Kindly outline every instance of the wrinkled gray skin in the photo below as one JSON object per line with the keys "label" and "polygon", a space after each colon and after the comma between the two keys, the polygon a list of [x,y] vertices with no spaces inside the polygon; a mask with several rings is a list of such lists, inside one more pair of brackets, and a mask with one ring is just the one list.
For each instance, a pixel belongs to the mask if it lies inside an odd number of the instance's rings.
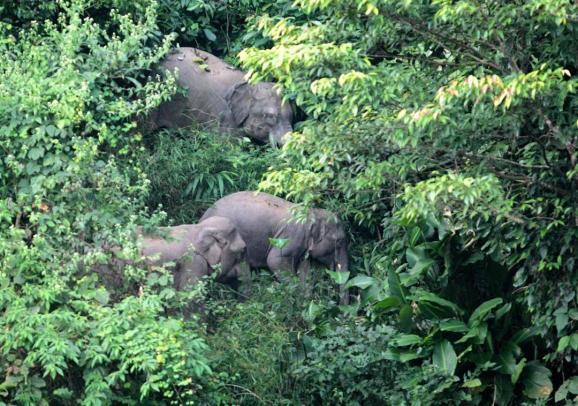
{"label": "wrinkled gray skin", "polygon": [[182,225],[170,227],[160,227],[157,235],[142,235],[142,254],[150,265],[163,265],[173,261],[174,282],[176,290],[183,290],[195,284],[202,277],[218,271],[217,281],[236,287],[242,270],[241,265],[245,258],[246,245],[233,223],[228,218],[218,217],[213,217],[192,225]]}
{"label": "wrinkled gray skin", "polygon": [[[243,266],[245,261],[246,245],[233,223],[228,219],[220,217],[213,217],[197,224],[168,227],[160,227],[155,235],[144,234],[140,226],[137,230],[140,240],[141,253],[148,267],[160,266],[165,265],[173,274],[174,286],[176,290],[184,290],[190,288],[204,276],[219,272],[216,278],[218,282],[227,284],[236,289],[242,272],[248,272],[247,266]],[[122,269],[128,262],[113,257],[110,263],[97,265],[94,269],[99,275],[106,286],[114,293],[115,289],[123,284],[122,275]],[[185,313],[187,315],[193,312],[203,312],[203,307],[201,303],[191,303]],[[112,252],[118,251],[118,247],[111,247]]]}
{"label": "wrinkled gray skin", "polygon": [[293,113],[290,105],[282,102],[281,98],[273,87],[273,83],[267,82],[252,85],[247,83],[244,78],[245,73],[233,67],[211,54],[194,48],[181,47],[166,57],[162,64],[163,68],[172,72],[178,69],[178,84],[187,89],[187,95],[177,94],[169,101],[161,105],[151,116],[147,125],[149,131],[164,127],[169,128],[187,127],[194,123],[218,125],[221,129],[233,133],[240,133],[262,143],[271,142],[278,145],[284,145],[284,135],[292,130]]}
{"label": "wrinkled gray skin", "polygon": [[[346,235],[343,227],[334,214],[326,210],[320,209],[311,209],[304,224],[295,221],[290,210],[295,204],[266,193],[248,192],[238,192],[226,196],[219,200],[203,215],[202,220],[217,216],[230,218],[235,224],[247,246],[247,262],[252,268],[267,267],[277,275],[279,270],[289,270],[300,275],[303,285],[312,259],[340,272],[348,272],[349,268]],[[281,249],[270,244],[271,239],[288,239],[287,245]],[[340,286],[341,303],[348,303],[348,297],[343,286]]]}

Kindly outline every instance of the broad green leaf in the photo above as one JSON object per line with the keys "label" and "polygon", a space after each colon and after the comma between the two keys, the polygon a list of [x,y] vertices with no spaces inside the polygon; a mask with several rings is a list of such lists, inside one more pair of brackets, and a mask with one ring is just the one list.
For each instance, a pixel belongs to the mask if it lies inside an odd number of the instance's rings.
{"label": "broad green leaf", "polygon": [[454,349],[451,343],[448,340],[444,339],[437,343],[434,348],[432,359],[433,364],[450,375],[453,375],[457,366],[457,357]]}
{"label": "broad green leaf", "polygon": [[477,378],[474,378],[476,379],[465,381],[462,385],[462,387],[467,388],[473,388],[480,387],[482,384],[481,380]]}
{"label": "broad green leaf", "polygon": [[422,354],[420,354],[414,351],[407,350],[405,351],[401,351],[399,355],[399,360],[402,362],[408,362],[417,359],[423,358],[425,356]]}
{"label": "broad green leaf", "polygon": [[206,28],[204,28],[203,31],[206,37],[209,41],[215,41],[217,38],[215,34],[210,30]]}
{"label": "broad green leaf", "polygon": [[516,358],[520,353],[520,349],[515,343],[507,342],[501,349],[496,361],[500,368],[500,372],[507,375],[513,375],[516,369]]}
{"label": "broad green leaf", "polygon": [[564,336],[559,339],[557,348],[557,352],[562,352],[569,346],[570,342],[570,336]]}
{"label": "broad green leaf", "polygon": [[399,321],[399,326],[402,331],[409,331],[412,327],[414,323],[412,319],[412,312],[410,304],[406,304],[401,307],[398,317]]}
{"label": "broad green leaf", "polygon": [[503,298],[495,298],[490,300],[483,303],[474,310],[468,321],[468,325],[472,326],[473,323],[481,321],[496,307],[503,303]]}
{"label": "broad green leaf", "polygon": [[395,348],[391,348],[386,350],[383,355],[385,359],[394,361],[407,362],[417,359],[423,358],[424,356],[423,354],[419,354],[415,351],[407,350],[400,350]]}
{"label": "broad green leaf", "polygon": [[526,365],[527,361],[524,357],[519,363],[517,363],[514,371],[511,376],[511,383],[515,385],[518,381]]}
{"label": "broad green leaf", "polygon": [[578,351],[578,333],[574,333],[570,338],[570,345],[574,351]]}
{"label": "broad green leaf", "polygon": [[100,289],[95,292],[94,296],[95,300],[97,300],[103,306],[108,304],[110,297],[109,293],[104,289]]}
{"label": "broad green leaf", "polygon": [[404,290],[401,284],[399,276],[395,270],[390,269],[388,273],[388,283],[390,292],[392,296],[396,296],[400,298],[402,302],[406,302],[405,297]]}
{"label": "broad green leaf", "polygon": [[326,270],[327,273],[331,278],[334,282],[340,285],[346,283],[348,280],[350,273],[351,272],[342,272]]}
{"label": "broad green leaf", "polygon": [[308,306],[304,311],[304,315],[303,315],[305,320],[311,322],[320,314],[321,308],[318,304],[311,300]]}
{"label": "broad green leaf", "polygon": [[556,392],[555,395],[555,402],[560,402],[567,398],[568,394],[574,395],[578,395],[578,376],[574,376],[565,380]]}
{"label": "broad green leaf", "polygon": [[420,336],[413,334],[403,334],[396,336],[392,341],[392,342],[395,346],[399,346],[401,347],[405,346],[409,346],[422,343],[422,339]]}
{"label": "broad green leaf", "polygon": [[558,333],[562,332],[563,329],[567,326],[569,321],[569,317],[567,313],[563,313],[561,314],[557,314],[555,318],[555,322]]}
{"label": "broad green leaf", "polygon": [[533,361],[528,363],[524,369],[522,374],[521,381],[524,386],[524,394],[531,399],[536,399],[547,398],[551,393],[553,389],[553,385],[550,379],[551,371],[536,361]]}
{"label": "broad green leaf", "polygon": [[510,303],[506,303],[500,308],[496,311],[496,320],[499,320],[504,316],[511,310],[512,306],[512,304]]}
{"label": "broad green leaf", "polygon": [[450,316],[454,315],[457,316],[461,315],[464,311],[458,306],[450,301],[449,301],[438,296],[433,293],[422,290],[418,290],[412,295],[412,299],[419,303],[426,302],[432,303],[436,305],[442,310],[446,312]]}
{"label": "broad green leaf", "polygon": [[440,322],[439,326],[441,331],[445,331],[461,333],[465,333],[469,331],[469,327],[463,322],[458,320],[445,320],[441,322]]}
{"label": "broad green leaf", "polygon": [[411,247],[406,250],[406,259],[410,267],[414,267],[418,262],[423,261],[430,260],[430,259],[427,255],[424,248],[422,247]]}
{"label": "broad green leaf", "polygon": [[523,329],[514,334],[511,341],[517,344],[520,344],[524,342],[530,338],[536,335],[537,333],[536,329],[528,328],[527,329]]}
{"label": "broad green leaf", "polygon": [[488,327],[486,323],[473,327],[471,327],[467,334],[466,334],[455,343],[464,343],[469,342],[473,344],[483,344],[487,336],[488,331]]}
{"label": "broad green leaf", "polygon": [[44,156],[44,152],[45,152],[43,147],[37,146],[39,147],[34,147],[29,150],[28,153],[28,157],[33,160],[36,160]]}
{"label": "broad green leaf", "polygon": [[406,274],[403,280],[403,286],[411,286],[418,282],[421,278],[423,273],[428,270],[431,266],[435,264],[435,261],[431,259],[421,259],[415,263],[413,267],[409,270],[407,276]]}
{"label": "broad green leaf", "polygon": [[371,286],[375,283],[375,279],[369,276],[363,275],[358,275],[353,278],[347,282],[346,286],[347,288],[352,287],[357,287],[361,289],[366,289]]}
{"label": "broad green leaf", "polygon": [[401,300],[398,296],[390,296],[374,304],[373,309],[377,311],[386,311],[394,307],[398,306],[402,303]]}

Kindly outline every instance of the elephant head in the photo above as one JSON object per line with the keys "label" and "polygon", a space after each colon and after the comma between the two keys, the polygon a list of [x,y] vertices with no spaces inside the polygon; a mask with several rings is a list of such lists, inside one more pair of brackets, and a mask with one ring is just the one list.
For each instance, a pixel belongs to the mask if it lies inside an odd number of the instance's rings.
{"label": "elephant head", "polygon": [[310,238],[309,237],[308,251],[310,256],[319,262],[332,268],[333,270],[347,272],[349,267],[348,260],[346,234],[342,225],[337,219],[334,214],[326,210],[320,209],[313,209],[314,221],[311,225]]}
{"label": "elephant head", "polygon": [[[349,272],[349,264],[346,234],[342,224],[333,213],[322,209],[313,209],[313,215],[314,221],[311,225],[308,249],[309,256],[313,259],[329,267],[334,271],[341,272]],[[343,286],[340,286],[340,290],[341,302],[345,304],[348,302],[346,293]]]}
{"label": "elephant head", "polygon": [[220,265],[219,274],[221,279],[226,279],[237,276],[240,271],[238,268],[245,258],[246,249],[246,245],[235,226],[229,219],[221,217],[210,217],[199,223],[202,228],[194,242],[197,253],[205,259],[213,271]]}
{"label": "elephant head", "polygon": [[292,131],[293,112],[291,107],[288,103],[284,103],[282,99],[274,88],[272,83],[260,83],[255,85],[251,85],[246,82],[242,82],[235,85],[226,98],[231,110],[233,123],[236,128],[241,128],[248,136],[264,143],[271,142],[277,145],[284,145],[284,135]]}

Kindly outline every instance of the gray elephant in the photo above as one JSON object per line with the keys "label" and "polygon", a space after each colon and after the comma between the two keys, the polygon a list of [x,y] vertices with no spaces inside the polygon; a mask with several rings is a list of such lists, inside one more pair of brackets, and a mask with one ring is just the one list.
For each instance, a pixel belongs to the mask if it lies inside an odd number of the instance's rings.
{"label": "gray elephant", "polygon": [[[142,256],[147,267],[164,266],[173,273],[174,288],[181,291],[190,288],[204,276],[218,272],[216,280],[237,289],[241,275],[244,271],[248,272],[248,268],[243,266],[245,261],[246,245],[240,234],[231,220],[221,217],[213,217],[192,225],[181,225],[170,227],[159,227],[155,235],[147,234],[139,227],[137,231]],[[123,284],[122,269],[128,262],[114,257],[108,264],[96,266],[95,270],[112,293]],[[203,306],[194,302],[187,313],[200,310]],[[115,252],[119,249],[112,246],[111,251]]]}
{"label": "gray elephant", "polygon": [[282,102],[281,98],[270,82],[259,83],[253,86],[244,79],[245,73],[233,67],[211,54],[194,48],[181,47],[170,53],[162,63],[163,68],[172,72],[178,70],[178,84],[187,89],[186,95],[178,94],[155,110],[149,118],[146,126],[151,130],[164,127],[169,128],[187,127],[194,123],[211,123],[228,132],[245,134],[254,140],[264,143],[271,142],[281,146],[284,142],[284,135],[292,130],[293,113],[290,104]]}
{"label": "gray elephant", "polygon": [[[311,259],[340,272],[348,272],[349,268],[346,235],[342,225],[333,213],[322,209],[312,209],[308,212],[307,219],[303,222],[296,221],[291,210],[297,205],[263,192],[246,192],[231,193],[218,201],[203,214],[202,221],[218,215],[233,220],[247,247],[247,262],[252,268],[267,267],[276,274],[281,270],[289,270],[300,275],[303,284],[305,281]],[[341,303],[347,303],[347,296],[343,286],[340,286]],[[271,244],[271,239],[285,241],[287,245],[282,248],[281,244]]]}
{"label": "gray elephant", "polygon": [[216,281],[236,287],[242,270],[242,264],[245,258],[246,245],[236,227],[229,219],[221,217],[212,217],[197,224],[168,227],[160,227],[157,235],[142,234],[141,251],[149,265],[164,265],[168,263],[173,263],[172,269],[174,277],[174,282],[176,290],[183,290],[197,282],[202,277],[218,271]]}

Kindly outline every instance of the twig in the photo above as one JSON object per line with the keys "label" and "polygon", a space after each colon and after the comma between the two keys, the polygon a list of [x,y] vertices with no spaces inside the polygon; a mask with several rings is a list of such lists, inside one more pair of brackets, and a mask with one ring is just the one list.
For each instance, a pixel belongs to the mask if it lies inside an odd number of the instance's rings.
{"label": "twig", "polygon": [[262,403],[273,404],[272,402],[266,401],[260,397],[258,395],[247,388],[238,385],[232,384],[224,384],[224,386],[228,386],[240,389],[245,391],[245,393],[253,396],[261,401]]}

